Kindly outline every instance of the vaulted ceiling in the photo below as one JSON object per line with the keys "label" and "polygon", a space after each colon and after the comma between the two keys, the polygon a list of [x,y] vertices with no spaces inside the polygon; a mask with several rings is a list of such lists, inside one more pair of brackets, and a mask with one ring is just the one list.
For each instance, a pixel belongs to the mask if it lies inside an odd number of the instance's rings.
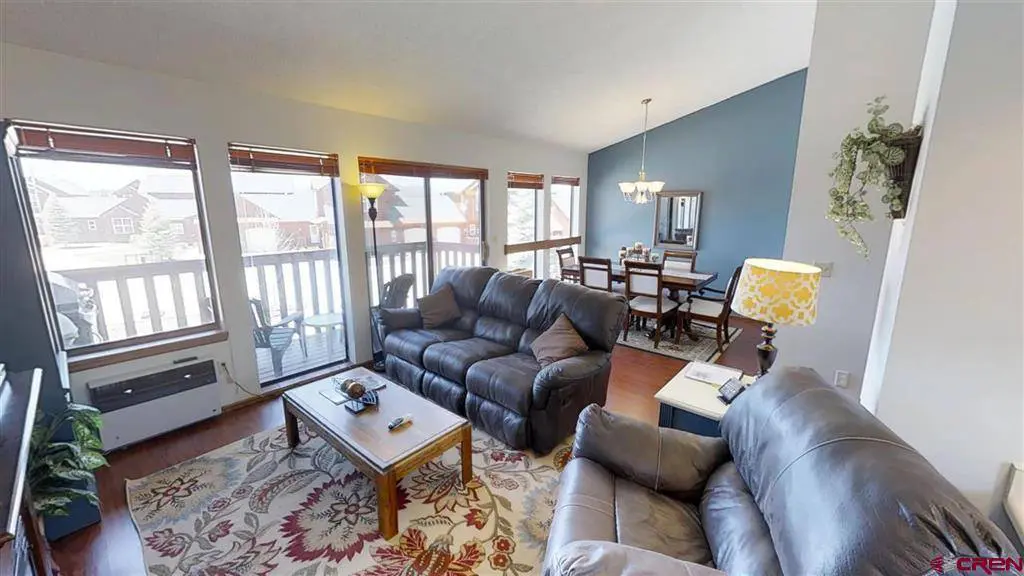
{"label": "vaulted ceiling", "polygon": [[412,2],[221,2],[215,1],[51,2],[3,0],[0,15],[2,41],[182,77],[243,86],[282,97],[401,120],[444,125],[478,133],[536,139],[591,152],[640,132],[643,97],[652,97],[651,126],[659,125],[808,65],[815,2],[544,3]]}

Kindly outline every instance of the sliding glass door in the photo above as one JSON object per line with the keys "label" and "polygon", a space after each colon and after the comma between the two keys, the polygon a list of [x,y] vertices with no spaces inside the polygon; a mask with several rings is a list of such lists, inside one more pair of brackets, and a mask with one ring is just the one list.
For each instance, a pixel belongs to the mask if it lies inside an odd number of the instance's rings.
{"label": "sliding glass door", "polygon": [[[362,182],[376,182],[385,184],[384,193],[376,200],[377,216],[375,223],[369,217],[369,201],[363,200],[366,253],[371,302],[375,306],[379,304],[383,288],[400,276],[411,275],[412,285],[403,301],[400,294],[392,297],[391,305],[412,305],[415,298],[427,294],[437,272],[450,266],[477,266],[483,263],[484,196],[483,191],[487,175],[486,170],[412,163],[388,160],[359,158]],[[377,255],[374,254],[374,229],[376,233]]]}

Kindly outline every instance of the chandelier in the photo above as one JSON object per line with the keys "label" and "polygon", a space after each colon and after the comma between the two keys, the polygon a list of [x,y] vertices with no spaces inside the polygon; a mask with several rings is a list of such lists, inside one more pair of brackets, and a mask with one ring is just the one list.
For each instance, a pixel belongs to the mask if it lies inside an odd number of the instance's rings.
{"label": "chandelier", "polygon": [[651,101],[650,97],[641,101],[644,108],[644,112],[641,165],[638,180],[631,182],[620,182],[618,185],[626,201],[636,204],[645,204],[651,201],[655,195],[659,193],[663,188],[665,184],[663,181],[647,181],[645,170],[646,141],[647,137],[648,106]]}

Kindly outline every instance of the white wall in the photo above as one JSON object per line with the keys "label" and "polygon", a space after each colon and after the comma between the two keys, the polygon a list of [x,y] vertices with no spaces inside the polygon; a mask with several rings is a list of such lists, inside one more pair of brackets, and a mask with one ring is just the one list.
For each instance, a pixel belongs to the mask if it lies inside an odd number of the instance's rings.
{"label": "white wall", "polygon": [[876,221],[859,227],[873,255],[867,260],[857,254],[851,244],[837,235],[833,224],[825,219],[831,180],[828,174],[834,164],[833,156],[844,137],[853,127],[867,124],[866,104],[878,95],[886,95],[891,108],[887,120],[909,123],[913,110],[932,12],[932,2],[871,4],[844,2],[818,3],[806,86],[784,252],[785,260],[835,263],[832,277],[823,279],[816,325],[803,328],[779,327],[776,343],[780,351],[778,363],[811,366],[830,382],[836,369],[851,372],[849,394],[858,395],[868,350],[891,224],[876,193],[872,203]]}
{"label": "white wall", "polygon": [[1007,462],[1024,460],[1024,220],[1024,57],[1024,7],[1020,4],[961,2],[957,8],[925,164],[908,242],[909,246],[876,413],[879,418],[926,456],[941,473],[982,509],[993,510]]}
{"label": "white wall", "polygon": [[[506,223],[505,173],[510,169],[586,178],[587,154],[530,141],[513,141],[453,131],[439,127],[401,122],[274,98],[243,89],[196,82],[16,46],[3,43],[0,85],[0,116],[174,135],[196,138],[209,219],[216,278],[225,324],[231,335],[228,344],[211,347],[212,353],[230,363],[236,380],[257,391],[257,372],[245,298],[237,297],[246,293],[226,149],[227,143],[233,141],[339,153],[343,183],[358,182],[358,155],[486,168],[491,172],[486,191],[486,221],[491,265],[502,265]],[[370,358],[368,298],[360,197],[353,186],[344,186],[341,211],[346,247],[342,261],[344,291],[352,360],[362,361]],[[223,399],[226,404],[245,398],[243,394],[225,384]],[[115,369],[76,374],[73,379],[80,386],[83,381]],[[585,215],[586,181],[580,186]],[[116,367],[117,371],[138,369],[138,365]]]}
{"label": "white wall", "polygon": [[907,210],[907,217],[894,222],[891,232],[862,386],[860,393],[861,403],[870,411],[875,411],[882,385],[909,247],[909,242],[917,209],[924,170],[928,163],[932,131],[952,30],[957,5],[956,1],[935,2],[919,84],[913,118],[914,124],[923,126],[922,142]]}

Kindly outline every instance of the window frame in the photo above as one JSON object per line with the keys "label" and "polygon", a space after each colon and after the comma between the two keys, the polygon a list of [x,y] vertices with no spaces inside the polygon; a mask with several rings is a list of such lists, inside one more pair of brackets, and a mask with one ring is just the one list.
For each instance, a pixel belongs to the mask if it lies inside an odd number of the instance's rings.
{"label": "window frame", "polygon": [[[22,208],[22,216],[29,231],[29,246],[33,263],[48,315],[47,322],[56,350],[64,351],[73,363],[75,358],[165,344],[172,345],[182,338],[205,333],[222,332],[223,326],[218,287],[215,276],[205,199],[198,162],[198,148],[195,139],[116,130],[46,123],[15,119],[4,119],[0,125],[7,150],[15,193]],[[21,161],[24,157],[69,161],[184,169],[191,171],[195,195],[199,231],[210,300],[210,320],[196,325],[73,347],[65,347],[58,326],[56,303],[46,277],[48,271],[42,257],[42,246]],[[82,149],[61,149],[19,145],[18,132],[22,128],[37,131],[109,139],[110,147],[93,152]],[[166,159],[129,153],[135,143],[141,147],[155,143],[163,145],[168,153]],[[49,143],[52,147],[57,139],[51,138]],[[124,149],[117,149],[118,144],[125,145]],[[200,307],[201,320],[205,315]]]}

